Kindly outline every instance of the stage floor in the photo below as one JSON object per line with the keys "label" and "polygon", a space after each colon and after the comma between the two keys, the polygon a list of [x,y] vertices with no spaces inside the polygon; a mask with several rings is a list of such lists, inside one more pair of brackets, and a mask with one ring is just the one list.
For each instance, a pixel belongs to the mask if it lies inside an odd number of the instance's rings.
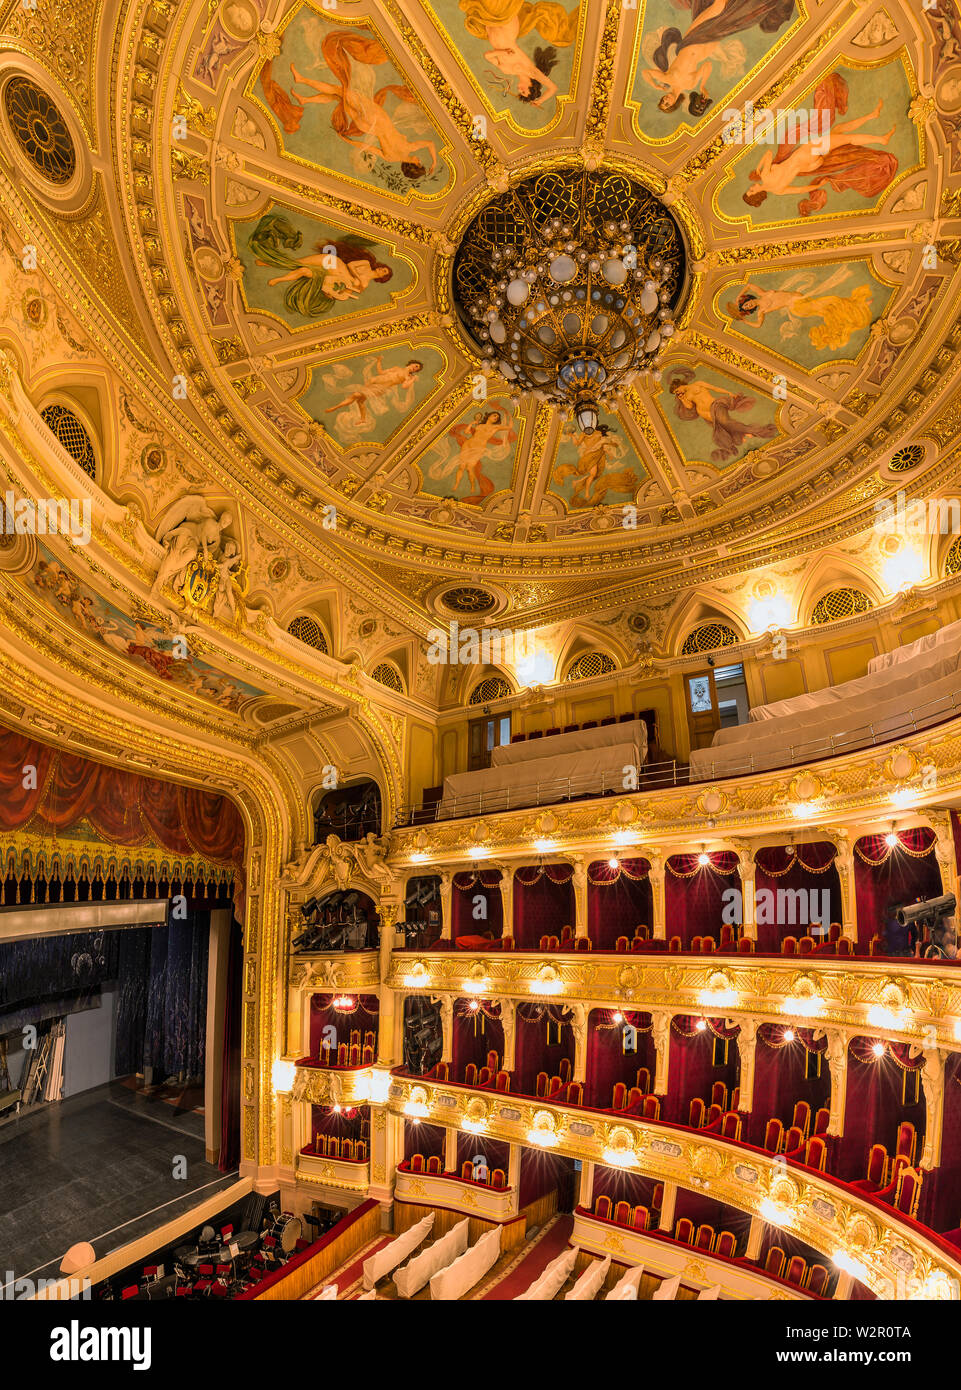
{"label": "stage floor", "polygon": [[[152,1100],[116,1081],[0,1125],[0,1290],[11,1277],[54,1278],[66,1249],[81,1240],[93,1243],[98,1259],[185,1212],[236,1181],[237,1171],[222,1173],[205,1161],[202,1115],[181,1112],[161,1099]],[[178,1155],[187,1161],[178,1165],[184,1177],[173,1177]]]}

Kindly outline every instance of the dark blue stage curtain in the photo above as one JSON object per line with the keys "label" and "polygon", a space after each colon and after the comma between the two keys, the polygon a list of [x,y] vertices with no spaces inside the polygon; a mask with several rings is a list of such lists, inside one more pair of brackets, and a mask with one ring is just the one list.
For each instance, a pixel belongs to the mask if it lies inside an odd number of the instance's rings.
{"label": "dark blue stage curtain", "polygon": [[52,1016],[50,1009],[35,1010],[49,1002],[57,1002],[57,1017],[88,1008],[99,994],[101,985],[116,976],[118,954],[115,933],[85,933],[40,937],[0,944],[0,1032],[11,1031],[20,1025],[16,1020],[24,1009],[31,1014],[31,1021]]}
{"label": "dark blue stage curtain", "polygon": [[163,1081],[171,1077],[203,1079],[206,1035],[206,997],[209,912],[201,909],[163,927],[124,931],[120,972],[115,1065],[118,1075],[143,1072],[149,1066],[157,1072],[156,1080]]}

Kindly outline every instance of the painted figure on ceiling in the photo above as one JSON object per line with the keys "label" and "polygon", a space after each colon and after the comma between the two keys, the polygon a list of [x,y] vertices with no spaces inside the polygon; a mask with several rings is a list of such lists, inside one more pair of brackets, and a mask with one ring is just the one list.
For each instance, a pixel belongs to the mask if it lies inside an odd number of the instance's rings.
{"label": "painted figure on ceiling", "polygon": [[301,256],[291,254],[302,245],[302,235],[280,213],[270,213],[262,217],[247,242],[258,264],[282,266],[287,272],[268,281],[269,286],[290,282],[283,299],[288,310],[310,318],[329,312],[335,303],[357,299],[375,281],[389,281],[393,274],[391,267],[379,261],[367,247],[377,244],[353,234],[337,241],[317,243],[313,254]]}
{"label": "painted figure on ceiling", "polygon": [[815,109],[826,112],[830,127],[830,143],[826,153],[818,153],[818,147],[807,141],[796,141],[796,132],[773,153],[769,150],[749,176],[754,187],[743,193],[743,201],[754,207],[760,206],[769,194],[793,196],[804,194],[798,205],[799,214],[806,217],[824,208],[828,200],[826,184],[838,193],[850,188],[865,197],[873,197],[890,185],[898,169],[898,160],[893,153],[870,146],[886,146],[896,131],[895,124],[883,135],[857,135],[861,127],[880,116],[883,106],[882,100],[866,117],[838,123],[837,117],[847,112],[849,95],[848,83],[842,74],[836,71],[819,83],[814,96]]}
{"label": "painted figure on ceiling", "polygon": [[744,72],[746,64],[745,49],[732,37],[756,26],[764,33],[775,33],[794,17],[796,0],[675,0],[679,7],[691,10],[691,21],[684,35],[677,27],[667,27],[649,36],[644,45],[644,52],[651,64],[642,74],[645,81],[663,93],[657,105],[664,113],[676,110],[687,94],[689,113],[697,118],[703,115],[713,101],[706,87],[715,63],[720,65],[724,77],[732,77]]}
{"label": "painted figure on ceiling", "polygon": [[495,482],[483,472],[485,463],[499,462],[508,456],[517,436],[505,410],[493,409],[485,412],[478,412],[472,421],[460,422],[452,427],[437,448],[443,454],[430,465],[428,476],[435,481],[447,478],[454,474],[453,489],[457,489],[464,479],[470,486],[470,493],[459,500],[466,504],[478,505],[495,491]]}
{"label": "painted figure on ceiling", "polygon": [[869,327],[872,321],[872,297],[870,288],[865,285],[856,286],[847,298],[830,292],[839,288],[850,276],[850,268],[840,267],[816,288],[816,272],[799,272],[785,280],[782,289],[768,289],[752,284],[745,285],[739,292],[735,301],[727,305],[727,311],[733,319],[760,327],[768,314],[781,314],[785,316],[780,326],[780,336],[784,339],[792,338],[803,320],[810,320],[807,337],[813,346],[822,350],[842,350],[855,333]]}
{"label": "painted figure on ceiling", "polygon": [[632,468],[626,468],[615,471],[614,466],[625,454],[626,446],[610,426],[601,424],[590,434],[585,434],[575,425],[566,427],[578,456],[576,463],[566,462],[559,464],[554,471],[554,481],[560,483],[569,477],[575,477],[571,492],[571,504],[592,507],[603,503],[608,492],[633,495],[641,482]]}
{"label": "painted figure on ceiling", "polygon": [[[519,100],[540,107],[557,97],[558,88],[549,76],[557,61],[556,46],[566,47],[574,43],[577,35],[580,5],[569,12],[553,0],[460,0],[458,5],[465,15],[465,25],[469,33],[491,43],[484,57],[506,80],[506,89],[515,94]],[[548,43],[547,47],[535,46],[531,56],[520,46],[519,39],[534,31]]]}
{"label": "painted figure on ceiling", "polygon": [[351,368],[342,363],[334,365],[322,378],[326,388],[346,391],[343,399],[325,409],[325,414],[337,413],[336,430],[344,440],[354,440],[373,430],[378,418],[392,410],[405,414],[413,404],[416,379],[423,369],[423,363],[417,360],[385,368],[379,356],[366,364],[360,382]]}
{"label": "painted figure on ceiling", "polygon": [[675,412],[680,420],[700,419],[711,427],[714,449],[710,457],[716,462],[725,462],[735,457],[748,438],[772,438],[777,432],[774,424],[754,425],[732,419],[733,412],[743,413],[755,405],[755,398],[741,393],[735,394],[696,378],[695,372],[688,366],[673,371],[668,388],[675,399]]}

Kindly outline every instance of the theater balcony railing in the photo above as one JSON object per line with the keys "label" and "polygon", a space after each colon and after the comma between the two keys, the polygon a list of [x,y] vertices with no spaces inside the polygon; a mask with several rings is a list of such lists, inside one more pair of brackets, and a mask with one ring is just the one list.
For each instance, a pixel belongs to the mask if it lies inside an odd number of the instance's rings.
{"label": "theater balcony railing", "polygon": [[315,1183],[323,1187],[331,1187],[357,1192],[365,1192],[369,1184],[369,1160],[345,1160],[316,1154],[308,1150],[299,1151],[296,1161],[296,1171],[298,1182]]}
{"label": "theater balcony railing", "polygon": [[387,1105],[398,1116],[456,1128],[525,1147],[543,1149],[582,1161],[615,1167],[697,1191],[709,1184],[711,1197],[778,1226],[832,1260],[839,1253],[854,1276],[882,1298],[895,1298],[902,1289],[947,1288],[955,1300],[961,1295],[961,1250],[884,1204],[829,1176],[755,1148],[668,1124],[550,1104],[542,1100],[492,1093],[447,1082],[393,1075]]}
{"label": "theater balcony railing", "polygon": [[394,952],[387,984],[406,993],[575,1004],[737,1019],[747,1016],[766,1021],[839,1028],[849,1033],[958,1050],[961,1045],[961,969],[943,962],[891,959],[819,957],[809,965],[810,957],[766,957],[760,962],[748,956],[652,956],[599,953],[538,955],[494,952],[483,955]]}
{"label": "theater balcony railing", "polygon": [[435,1207],[454,1209],[467,1215],[491,1222],[503,1222],[511,1220],[517,1215],[517,1190],[511,1187],[496,1189],[481,1183],[460,1179],[454,1174],[445,1173],[439,1174],[413,1173],[400,1166],[396,1169],[394,1199],[407,1203]]}
{"label": "theater balcony railing", "polygon": [[377,993],[380,982],[380,955],[378,951],[292,954],[289,962],[287,1012],[288,1051],[295,1057],[306,1056],[310,1053],[310,1017],[312,995],[319,993],[330,993],[354,995]]}

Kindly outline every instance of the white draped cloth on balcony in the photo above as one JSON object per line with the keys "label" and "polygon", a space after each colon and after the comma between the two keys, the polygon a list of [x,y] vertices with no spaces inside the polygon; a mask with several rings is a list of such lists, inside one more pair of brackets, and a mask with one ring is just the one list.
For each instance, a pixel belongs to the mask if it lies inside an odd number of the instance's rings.
{"label": "white draped cloth on balcony", "polygon": [[637,1266],[628,1270],[606,1296],[606,1301],[628,1301],[637,1300],[638,1296],[639,1284],[644,1272],[643,1266]]}
{"label": "white draped cloth on balcony", "polygon": [[431,1280],[434,1274],[454,1262],[467,1248],[469,1237],[469,1220],[465,1218],[437,1241],[395,1273],[393,1281],[400,1297],[409,1298]]}
{"label": "white draped cloth on balcony", "polygon": [[319,1294],[316,1295],[314,1301],[336,1301],[338,1294],[338,1286],[335,1284],[331,1284],[322,1288]]}
{"label": "white draped cloth on balcony", "polygon": [[549,1301],[553,1299],[570,1276],[577,1258],[578,1251],[576,1247],[563,1252],[553,1260],[531,1286],[517,1297],[514,1301]]}
{"label": "white draped cloth on balcony", "polygon": [[698,1293],[697,1301],[709,1301],[718,1300],[720,1296],[720,1284],[715,1284],[703,1290]]}
{"label": "white draped cloth on balcony", "polygon": [[435,1217],[435,1213],[431,1213],[366,1260],[363,1265],[363,1285],[366,1290],[372,1289],[377,1281],[404,1262],[412,1252],[425,1240],[432,1230]]}
{"label": "white draped cloth on balcony", "polygon": [[681,1280],[681,1276],[677,1275],[671,1278],[664,1279],[661,1284],[652,1296],[652,1300],[671,1301],[676,1300]]}
{"label": "white draped cloth on balcony", "polygon": [[490,1270],[500,1257],[502,1228],[498,1226],[486,1233],[451,1265],[435,1274],[430,1281],[431,1300],[456,1300],[469,1290]]}
{"label": "white draped cloth on balcony", "polygon": [[589,1301],[594,1299],[600,1291],[608,1274],[611,1262],[611,1255],[602,1260],[595,1260],[584,1270],[572,1289],[565,1295],[565,1301]]}
{"label": "white draped cloth on balcony", "polygon": [[546,804],[568,797],[585,796],[608,789],[625,791],[625,768],[638,768],[647,760],[647,727],[643,719],[538,739],[494,749],[492,767],[446,777],[438,815],[442,817],[481,814],[527,805]]}

